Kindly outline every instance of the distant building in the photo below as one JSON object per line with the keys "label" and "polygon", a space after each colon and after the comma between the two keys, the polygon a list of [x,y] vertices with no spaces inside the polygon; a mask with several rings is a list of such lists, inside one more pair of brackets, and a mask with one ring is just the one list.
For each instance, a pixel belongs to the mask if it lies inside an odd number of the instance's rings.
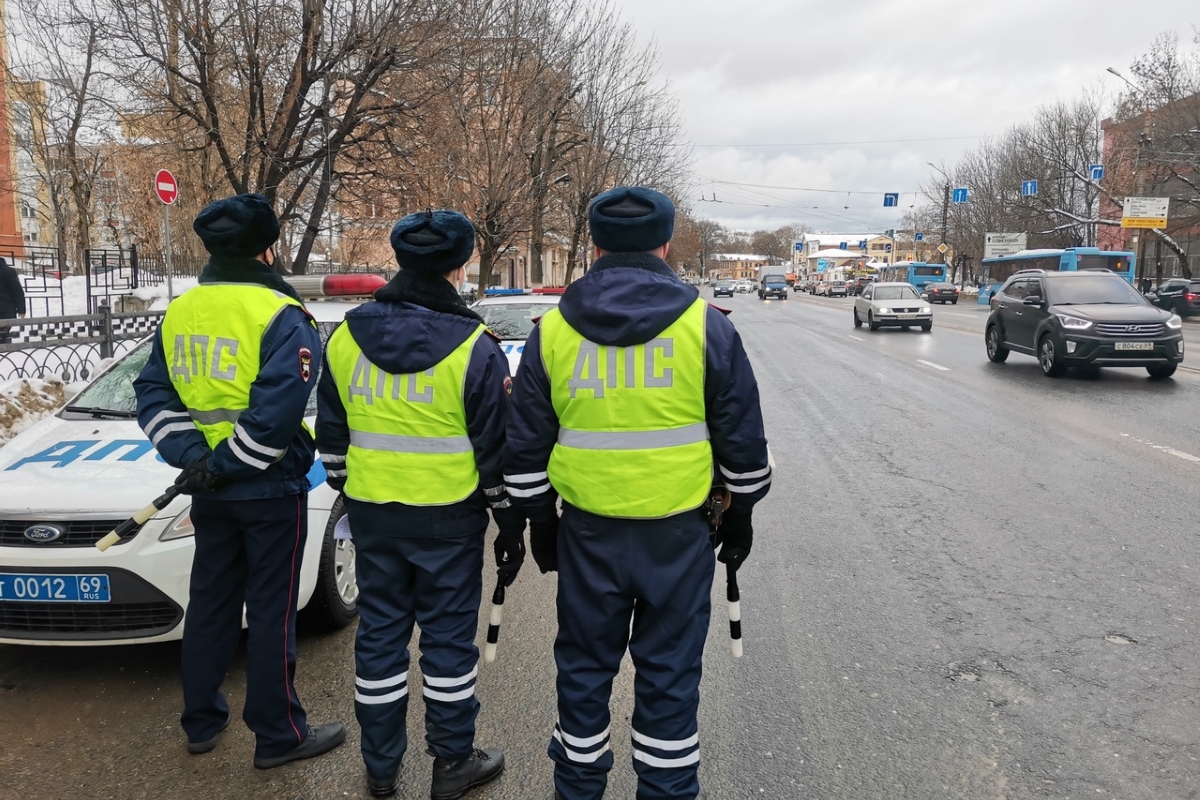
{"label": "distant building", "polygon": [[6,66],[8,62],[7,46],[6,13],[4,2],[0,0],[0,252],[7,256],[23,256],[24,244],[18,212],[18,200],[20,189],[17,165],[11,145],[11,122],[8,100],[8,74]]}
{"label": "distant building", "polygon": [[728,278],[733,279],[756,279],[758,267],[772,263],[775,259],[768,256],[749,254],[716,254],[709,257],[709,278],[714,279]]}

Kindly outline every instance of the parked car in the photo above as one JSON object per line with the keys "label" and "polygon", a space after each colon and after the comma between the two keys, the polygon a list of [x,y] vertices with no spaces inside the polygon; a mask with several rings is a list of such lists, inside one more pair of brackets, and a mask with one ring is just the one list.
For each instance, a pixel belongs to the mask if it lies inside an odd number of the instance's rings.
{"label": "parked car", "polygon": [[913,326],[919,325],[923,331],[928,332],[932,329],[932,309],[921,297],[913,286],[905,282],[878,282],[866,287],[861,295],[854,300],[853,323],[856,329],[866,323],[871,331],[875,331],[882,327],[899,327],[907,330]]}
{"label": "parked car", "polygon": [[931,302],[957,304],[959,296],[959,289],[952,283],[939,281],[926,283],[921,290],[921,296]]}
{"label": "parked car", "polygon": [[1166,281],[1158,287],[1157,291],[1146,297],[1156,306],[1174,312],[1182,317],[1200,314],[1200,281],[1181,278],[1174,278]]}
{"label": "parked car", "polygon": [[985,330],[985,343],[989,361],[1002,364],[1012,350],[1037,358],[1044,374],[1052,378],[1063,374],[1071,367],[1093,370],[1105,366],[1146,368],[1152,379],[1170,378],[1185,355],[1180,315],[1153,306],[1122,277],[1106,270],[1051,272],[1024,269],[1010,277],[996,294]]}
{"label": "parked car", "polygon": [[848,296],[848,287],[846,281],[828,281],[825,293],[828,297],[833,297],[837,296],[844,297]]}
{"label": "parked car", "polygon": [[[4,491],[0,499],[0,643],[51,646],[136,644],[180,639],[188,601],[194,538],[190,496],[180,496],[109,549],[101,553],[94,544],[172,483],[178,472],[160,461],[137,421],[133,382],[149,357],[153,338],[147,338],[111,363],[59,411],[19,433],[0,450],[0,469],[4,476]],[[302,615],[328,630],[344,627],[355,621],[357,594],[354,541],[340,534],[347,513],[344,498],[328,484],[319,459],[309,474],[307,529],[296,595]],[[325,339],[352,309],[385,283],[373,275],[298,276],[288,280],[307,298],[315,287],[327,298],[306,304]],[[316,392],[311,393],[306,413],[308,424],[315,422]]]}
{"label": "parked car", "polygon": [[486,297],[471,306],[481,317],[490,330],[501,339],[501,348],[508,360],[510,375],[516,376],[526,341],[537,321],[546,313],[557,306],[561,297],[561,292],[509,294]]}
{"label": "parked car", "polygon": [[724,296],[733,297],[736,290],[735,282],[730,279],[723,279],[717,281],[713,286],[713,296],[716,297]]}

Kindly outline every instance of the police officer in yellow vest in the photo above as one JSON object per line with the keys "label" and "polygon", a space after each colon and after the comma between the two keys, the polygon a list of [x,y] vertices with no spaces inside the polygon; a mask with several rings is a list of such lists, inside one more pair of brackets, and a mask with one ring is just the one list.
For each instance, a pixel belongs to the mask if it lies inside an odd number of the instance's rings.
{"label": "police officer in yellow vest", "polygon": [[193,497],[190,513],[195,532],[195,548],[182,651],[184,711],[181,719],[192,755],[211,752],[231,713],[220,689],[240,638],[243,603],[249,628],[247,648],[247,691],[243,719],[256,736],[254,765],[262,770],[326,752],[344,741],[345,729],[339,722],[310,727],[294,687],[296,603],[307,525],[308,474],[314,459],[314,440],[302,422],[315,379],[312,360],[321,343],[314,323],[294,290],[272,268],[280,224],[265,196],[246,194],[215,202],[199,213],[193,226],[211,256],[195,287],[170,303],[143,372],[135,382],[139,423],[167,464],[183,469],[175,484]]}
{"label": "police officer in yellow vest", "polygon": [[504,489],[501,464],[510,382],[505,356],[479,316],[467,307],[457,290],[474,247],[475,230],[463,214],[441,210],[408,215],[396,224],[390,238],[401,271],[370,302],[350,312],[330,338],[318,393],[317,443],[331,482],[343,481],[356,548],[360,622],[356,642],[355,710],[361,729],[369,793],[380,798],[397,792],[401,761],[407,747],[406,718],[410,691],[408,646],[414,623],[420,624],[421,669],[427,749],[433,755],[432,800],[451,800],[498,776],[505,766],[502,752],[474,747],[478,650],[475,646],[489,505],[500,532],[493,549],[501,579],[511,584],[524,558],[524,519],[512,507]]}
{"label": "police officer in yellow vest", "polygon": [[[755,378],[735,328],[720,310],[708,305],[665,264],[674,222],[674,206],[663,194],[644,188],[618,188],[599,195],[590,205],[589,220],[597,258],[590,271],[567,289],[558,308],[545,314],[527,341],[516,380],[504,466],[508,494],[530,519],[530,550],[542,571],[559,570],[557,658],[558,718],[548,750],[555,764],[556,798],[594,800],[603,796],[612,763],[609,701],[613,679],[628,647],[637,673],[631,735],[639,799],[693,800],[698,794],[699,737],[697,715],[703,646],[708,629],[714,562],[704,504],[714,483],[714,467],[734,498],[718,538],[720,560],[738,568],[749,553],[752,541],[751,510],[770,488],[771,472]],[[557,497],[563,498],[561,529],[556,508]]]}

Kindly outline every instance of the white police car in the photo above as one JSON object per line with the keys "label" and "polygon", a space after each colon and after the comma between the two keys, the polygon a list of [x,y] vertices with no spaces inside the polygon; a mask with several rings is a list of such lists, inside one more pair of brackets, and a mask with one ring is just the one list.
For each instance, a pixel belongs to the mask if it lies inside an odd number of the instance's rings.
{"label": "white police car", "polygon": [[[107,368],[58,413],[26,429],[0,451],[0,643],[48,645],[132,644],[180,639],[188,596],[193,547],[189,497],[178,497],[136,531],[102,553],[93,544],[171,485],[178,472],[161,461],[137,424],[133,382],[149,356],[149,338]],[[322,628],[344,627],[355,618],[357,594],[354,546],[334,531],[345,514],[339,494],[326,484],[319,459],[310,473],[309,527],[299,585],[300,612]],[[307,303],[325,338],[350,310],[384,281],[375,275],[345,275],[292,279],[306,298],[319,294],[331,299]],[[316,409],[315,390],[307,407],[311,426]]]}
{"label": "white police car", "polygon": [[561,296],[565,289],[556,288],[528,290],[515,289],[490,289],[485,291],[485,297],[471,306],[483,319],[488,326],[501,340],[501,347],[509,362],[510,375],[516,374],[526,341],[539,318],[558,305]]}

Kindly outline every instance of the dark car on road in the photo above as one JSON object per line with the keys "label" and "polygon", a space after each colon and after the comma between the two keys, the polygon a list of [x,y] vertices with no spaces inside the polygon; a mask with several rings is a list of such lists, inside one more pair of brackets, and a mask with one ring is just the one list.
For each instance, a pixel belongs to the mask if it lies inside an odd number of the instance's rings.
{"label": "dark car on road", "polygon": [[1182,317],[1200,314],[1200,281],[1179,278],[1166,281],[1160,285],[1152,301],[1154,305],[1174,312]]}
{"label": "dark car on road", "polygon": [[999,364],[1013,351],[1037,357],[1043,373],[1051,378],[1062,375],[1070,367],[1093,371],[1100,367],[1145,367],[1152,378],[1170,378],[1185,355],[1180,316],[1153,306],[1122,277],[1107,270],[1055,272],[1023,270],[1012,275],[995,295],[984,333],[988,359]]}
{"label": "dark car on road", "polygon": [[735,292],[735,285],[733,280],[727,279],[723,279],[716,282],[713,286],[713,296],[716,297],[724,296],[733,297]]}
{"label": "dark car on road", "polygon": [[930,302],[957,304],[959,296],[959,290],[954,284],[946,282],[931,282],[924,285],[921,290],[922,296]]}
{"label": "dark car on road", "polygon": [[874,278],[867,276],[862,276],[856,278],[851,281],[847,282],[847,288],[849,293],[855,296],[861,295],[863,290],[874,281]]}

